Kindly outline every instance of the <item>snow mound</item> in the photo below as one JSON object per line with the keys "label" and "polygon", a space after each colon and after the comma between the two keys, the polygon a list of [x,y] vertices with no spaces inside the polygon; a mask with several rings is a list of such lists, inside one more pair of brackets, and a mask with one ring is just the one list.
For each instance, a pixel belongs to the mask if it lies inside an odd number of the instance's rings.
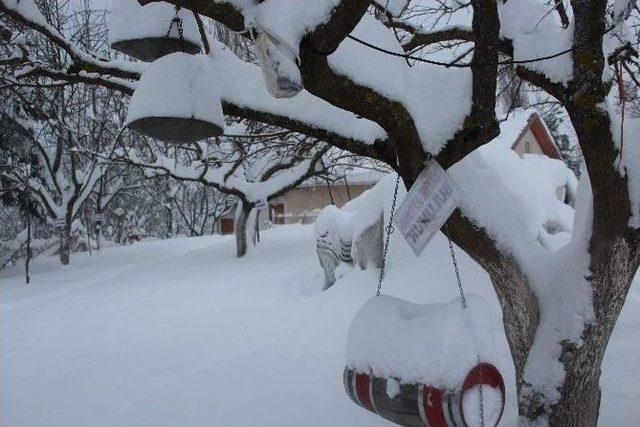
{"label": "snow mound", "polygon": [[138,119],[149,117],[162,117],[193,118],[209,122],[224,129],[224,118],[221,105],[218,79],[211,66],[209,57],[202,55],[194,55],[178,52],[160,58],[147,67],[143,73],[129,104],[126,125]]}
{"label": "snow mound", "polygon": [[347,343],[347,367],[360,372],[369,372],[378,377],[393,377],[404,383],[420,383],[443,388],[454,388],[459,386],[467,374],[478,362],[478,355],[482,361],[490,363],[500,358],[495,353],[498,328],[493,323],[488,304],[478,295],[466,295],[467,308],[463,309],[459,297],[445,304],[417,304],[393,297],[385,295],[371,298],[357,313],[349,329]]}
{"label": "snow mound", "polygon": [[261,2],[249,2],[241,0],[235,0],[236,6],[241,9],[246,21],[246,26],[259,28],[287,45],[297,54],[300,42],[305,35],[313,30],[318,26],[325,23],[330,19],[332,10],[340,4],[340,0],[272,0]]}
{"label": "snow mound", "polygon": [[462,189],[464,197],[461,203],[461,210],[468,217],[484,228],[503,247],[508,249],[526,264],[532,249],[544,249],[555,250],[569,242],[573,226],[574,208],[564,201],[576,201],[577,179],[570,169],[560,160],[552,159],[544,155],[530,154],[520,157],[511,147],[516,138],[526,125],[527,114],[518,114],[513,119],[502,123],[500,136],[474,152],[448,170]]}
{"label": "snow mound", "polygon": [[392,195],[397,175],[396,173],[390,173],[383,178],[373,187],[345,204],[340,209],[331,204],[322,209],[316,221],[315,226],[316,235],[325,234],[329,231],[342,237],[344,241],[355,241],[367,229],[378,221],[381,216],[388,218],[389,199]]}

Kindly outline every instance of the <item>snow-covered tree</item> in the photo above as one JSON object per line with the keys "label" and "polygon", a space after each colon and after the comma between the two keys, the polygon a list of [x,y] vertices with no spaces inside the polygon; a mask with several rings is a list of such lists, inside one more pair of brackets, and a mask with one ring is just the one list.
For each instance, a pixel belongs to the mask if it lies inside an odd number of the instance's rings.
{"label": "snow-covered tree", "polygon": [[[455,167],[466,198],[442,230],[489,273],[503,311],[504,327],[515,365],[521,422],[594,427],[598,419],[600,366],[610,336],[640,262],[640,156],[638,152],[638,117],[631,105],[623,109],[624,87],[633,95],[638,90],[637,35],[638,9],[634,0],[578,0],[547,2],[532,0],[410,1],[408,9],[405,0],[305,0],[296,2],[229,0],[169,0],[252,40],[259,33],[267,33],[294,57],[304,90],[292,99],[273,99],[266,90],[259,67],[241,59],[223,45],[212,40],[206,58],[218,80],[223,112],[228,116],[263,122],[312,137],[338,148],[382,161],[397,171],[409,188],[431,155],[445,168]],[[526,229],[526,216],[499,182],[473,168],[474,163],[463,160],[468,154],[495,138],[500,131],[496,115],[498,69],[504,65],[514,65],[517,78],[554,98],[566,111],[582,151],[585,165],[571,242],[555,253],[542,246]],[[17,34],[4,32],[14,48],[3,63],[19,64],[14,78],[97,84],[130,95],[144,68],[142,64],[110,59],[90,51],[54,27],[30,0],[0,0],[3,21],[21,24],[32,30],[27,40],[47,40],[63,50],[64,61],[43,62]],[[207,167],[170,167],[169,159],[159,158],[156,167],[196,180]],[[236,181],[243,186],[251,183],[243,178]],[[383,20],[370,13],[372,5]]]}
{"label": "snow-covered tree", "polygon": [[[251,229],[249,219],[257,203],[274,199],[300,184],[309,178],[325,171],[321,161],[331,147],[316,140],[306,141],[306,137],[300,138],[290,132],[254,134],[254,127],[239,123],[231,127],[234,133],[227,137],[222,137],[214,144],[204,142],[180,149],[160,149],[156,147],[138,151],[128,150],[119,157],[119,161],[142,168],[148,176],[166,175],[176,180],[187,183],[191,182],[212,188],[221,193],[233,196],[237,199],[235,230],[237,256],[243,256],[248,248],[247,231]],[[173,204],[177,195],[177,190],[172,199]],[[279,142],[270,141],[277,137]]]}

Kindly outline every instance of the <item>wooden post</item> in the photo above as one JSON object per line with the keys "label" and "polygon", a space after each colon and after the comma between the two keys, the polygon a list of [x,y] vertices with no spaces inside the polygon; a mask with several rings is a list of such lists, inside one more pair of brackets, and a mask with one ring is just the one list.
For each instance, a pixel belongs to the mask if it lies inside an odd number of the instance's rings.
{"label": "wooden post", "polygon": [[343,177],[345,184],[346,189],[349,202],[352,198],[350,193],[350,189],[349,184],[346,175],[346,173]]}
{"label": "wooden post", "polygon": [[31,215],[31,199],[30,190],[27,184],[27,210],[26,214],[27,222],[27,236],[26,249],[25,272],[25,276],[26,284],[29,284],[31,279],[30,270],[30,266],[31,258],[32,254],[31,249],[32,229],[31,224],[32,220]]}

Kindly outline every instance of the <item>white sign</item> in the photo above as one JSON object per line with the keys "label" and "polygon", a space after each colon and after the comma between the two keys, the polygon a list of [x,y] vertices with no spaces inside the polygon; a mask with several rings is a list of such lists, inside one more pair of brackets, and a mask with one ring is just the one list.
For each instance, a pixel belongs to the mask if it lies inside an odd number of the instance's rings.
{"label": "white sign", "polygon": [[53,220],[53,224],[55,228],[61,228],[65,226],[66,224],[66,222],[64,218],[57,218]]}
{"label": "white sign", "polygon": [[95,221],[100,222],[102,221],[104,217],[103,214],[100,213],[95,215]]}
{"label": "white sign", "polygon": [[446,221],[455,209],[461,199],[462,195],[456,183],[435,160],[429,160],[404,199],[394,219],[404,237],[418,257],[421,254],[427,244]]}
{"label": "white sign", "polygon": [[258,200],[255,204],[255,208],[259,210],[266,210],[268,206],[268,203],[266,199],[260,199],[262,200]]}

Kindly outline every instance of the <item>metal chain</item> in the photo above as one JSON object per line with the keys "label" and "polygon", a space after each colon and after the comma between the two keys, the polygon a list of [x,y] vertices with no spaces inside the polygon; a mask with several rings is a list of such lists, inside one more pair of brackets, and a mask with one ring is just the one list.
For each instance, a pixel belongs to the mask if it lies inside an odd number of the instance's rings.
{"label": "metal chain", "polygon": [[[454,269],[463,309],[467,309],[467,305],[462,282],[459,268],[452,240],[450,238],[448,235],[448,226],[444,225],[447,231],[447,236],[452,262]],[[482,383],[482,370],[480,370],[479,393],[479,404],[481,427],[485,427],[484,412],[483,390]],[[478,364],[482,363],[481,362],[479,354],[477,357]]]}
{"label": "metal chain", "polygon": [[458,287],[460,295],[463,308],[467,308],[466,300],[463,287],[461,278],[458,264],[453,245],[451,240],[447,235],[452,262],[454,269]]}
{"label": "metal chain", "polygon": [[175,9],[175,15],[172,19],[169,26],[168,30],[166,34],[166,38],[170,37],[171,30],[175,22],[178,31],[179,37],[180,40],[184,40],[183,20],[179,17],[179,12],[181,8],[180,6],[176,6]]}
{"label": "metal chain", "polygon": [[378,282],[376,296],[380,296],[382,284],[385,276],[385,270],[387,255],[389,247],[390,239],[391,234],[394,232],[393,221],[397,199],[398,191],[399,187],[400,175],[397,175],[390,214],[388,224],[385,228],[386,233],[381,266]]}
{"label": "metal chain", "polygon": [[[483,388],[482,386],[483,382],[482,373],[482,369],[480,370],[479,379],[479,404],[481,427],[485,427],[484,411],[483,392]],[[480,363],[481,365],[481,360],[478,354],[477,360],[479,365]]]}
{"label": "metal chain", "polygon": [[184,39],[183,20],[178,16],[179,8],[177,8],[176,11],[176,17],[174,18],[176,22],[176,26],[178,31],[179,37],[179,38],[182,42]]}

